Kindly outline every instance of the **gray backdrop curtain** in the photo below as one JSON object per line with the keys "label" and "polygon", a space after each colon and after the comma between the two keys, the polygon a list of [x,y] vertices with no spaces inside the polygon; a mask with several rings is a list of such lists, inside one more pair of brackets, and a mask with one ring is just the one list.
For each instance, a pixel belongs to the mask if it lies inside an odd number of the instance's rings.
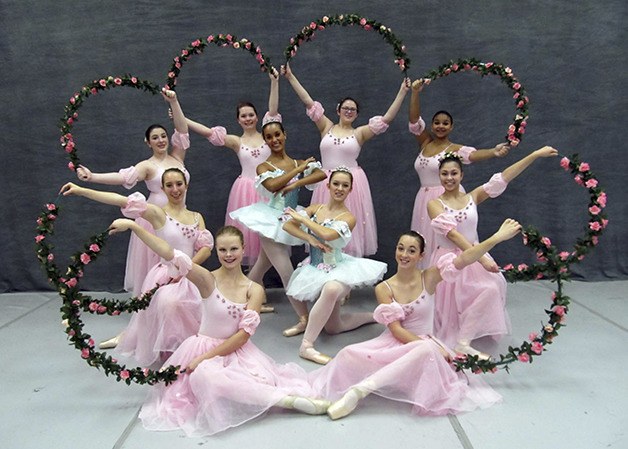
{"label": "gray backdrop curtain", "polygon": [[[256,41],[278,67],[289,39],[312,20],[327,14],[358,13],[387,24],[406,45],[412,63],[409,74],[413,79],[451,59],[470,57],[507,64],[515,71],[530,95],[530,120],[523,143],[506,158],[469,166],[463,185],[471,189],[531,150],[550,143],[564,154],[579,153],[591,166],[608,193],[609,228],[596,251],[574,269],[575,277],[590,280],[627,278],[628,269],[625,192],[626,150],[625,146],[627,39],[626,32],[627,4],[624,0],[596,1],[411,1],[221,2],[190,0],[184,2],[4,1],[0,3],[1,110],[3,211],[2,216],[0,291],[23,291],[50,288],[34,256],[35,219],[43,204],[55,200],[61,184],[77,178],[66,167],[68,160],[59,144],[59,120],[66,102],[83,84],[104,76],[129,73],[163,85],[172,58],[193,39],[226,32]],[[401,83],[401,73],[392,61],[392,49],[376,34],[337,26],[320,33],[315,41],[304,45],[291,66],[306,88],[332,113],[338,99],[349,94],[362,102],[359,124],[386,110]],[[123,87],[89,99],[82,108],[74,132],[82,163],[96,171],[115,171],[150,156],[142,137],[148,124],[159,121],[171,128],[162,98]],[[563,249],[569,250],[586,225],[587,195],[558,167],[558,160],[541,160],[515,181],[502,197],[480,206],[480,235],[485,238],[507,215],[537,227]],[[268,96],[268,79],[245,52],[212,47],[185,65],[177,87],[181,104],[189,117],[239,133],[234,106],[241,100],[253,101],[263,114]],[[409,228],[414,198],[420,183],[412,166],[418,151],[414,138],[407,131],[407,100],[387,133],[365,144],[359,161],[370,178],[379,229],[379,250],[375,258],[392,263],[397,234]],[[439,109],[448,109],[456,119],[454,141],[486,149],[502,141],[515,110],[510,91],[496,79],[482,79],[474,74],[461,74],[434,82],[422,96],[423,115],[428,119]],[[192,176],[187,207],[202,212],[210,230],[216,230],[223,222],[229,189],[240,168],[231,150],[213,147],[194,134],[186,162]],[[120,215],[116,209],[79,198],[64,199],[54,239],[59,266],[91,236]],[[288,134],[288,149],[296,157],[318,156],[319,132],[305,115],[302,105],[285,80],[281,82],[280,108]],[[121,289],[128,235],[111,238],[101,258],[87,269],[82,288],[113,291]],[[530,261],[530,251],[517,239],[493,251],[499,263]],[[299,250],[294,253],[295,262],[303,253]],[[123,187],[109,188],[125,194]],[[214,257],[206,265],[216,266]]]}

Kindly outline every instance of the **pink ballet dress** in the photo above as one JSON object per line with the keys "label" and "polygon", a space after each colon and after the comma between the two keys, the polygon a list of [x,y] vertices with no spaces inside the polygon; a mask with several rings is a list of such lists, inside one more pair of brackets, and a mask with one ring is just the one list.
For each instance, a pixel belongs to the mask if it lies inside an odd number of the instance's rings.
{"label": "pink ballet dress", "polygon": [[[501,396],[493,390],[478,376],[467,377],[450,365],[441,353],[441,349],[451,352],[445,345],[433,337],[434,296],[423,290],[417,298],[406,304],[398,302],[394,298],[391,304],[379,304],[374,313],[375,320],[385,326],[398,320],[405,329],[420,337],[417,341],[402,343],[387,329],[378,337],[361,343],[350,345],[342,349],[329,364],[309,374],[316,394],[323,396],[330,400],[338,400],[353,386],[391,400],[412,404],[412,412],[421,415],[441,415],[471,411],[477,408],[485,408],[501,400]],[[451,274],[456,268],[445,268],[445,264],[453,267],[454,256],[446,257],[438,263]]]}
{"label": "pink ballet dress", "polygon": [[[177,380],[168,386],[160,384],[153,388],[139,415],[145,429],[161,431],[181,429],[189,436],[208,436],[242,424],[259,416],[288,395],[312,396],[312,390],[307,380],[307,373],[295,363],[278,364],[258,348],[249,340],[237,350],[225,356],[217,356],[201,362],[191,374],[180,374]],[[196,357],[209,351],[218,346],[241,329],[252,336],[260,321],[259,313],[246,309],[246,303],[234,302],[223,296],[217,285],[211,295],[201,301],[202,319],[198,334],[187,338],[165,363],[165,365],[178,365],[184,368]]]}
{"label": "pink ballet dress", "polygon": [[[498,337],[510,333],[510,322],[506,307],[506,281],[502,274],[486,271],[478,261],[462,269],[460,275],[454,282],[448,283],[441,282],[436,289],[436,309],[434,325],[435,335],[449,346],[454,346],[458,340],[471,340],[484,336]],[[478,220],[477,207],[469,194],[469,202],[462,210],[453,209],[443,203],[444,211],[431,222],[436,235],[437,247],[432,255],[432,264],[445,254],[459,255],[462,251],[445,236],[450,230],[455,229],[460,233],[472,244],[478,243],[477,226]]]}
{"label": "pink ballet dress", "polygon": [[[346,200],[346,206],[356,218],[356,224],[352,232],[354,236],[344,250],[345,253],[358,257],[373,255],[377,252],[377,229],[375,213],[368,179],[364,171],[358,164],[357,159],[361,153],[361,148],[354,134],[340,138],[332,135],[333,127],[323,136],[320,143],[321,161],[323,169],[328,176],[333,169],[339,166],[344,166],[350,169],[353,176],[353,188]],[[327,204],[329,200],[329,192],[326,181],[318,184],[312,196],[311,204]],[[376,134],[380,134],[386,131],[389,126],[383,121],[381,116],[374,116],[369,121],[369,128]],[[316,122],[325,112],[319,102],[315,102],[313,106],[307,110],[308,116]]]}
{"label": "pink ballet dress", "polygon": [[[201,296],[195,285],[184,276],[173,282],[178,276],[163,259],[148,272],[142,288],[142,292],[149,291],[157,285],[161,286],[154,294],[148,307],[135,313],[123,333],[116,349],[116,353],[133,357],[141,366],[149,366],[160,360],[161,353],[173,352],[186,338],[198,332],[201,314],[200,309]],[[183,224],[168,215],[163,227],[154,231],[155,234],[186,255],[192,257],[195,252],[204,247],[213,248],[213,238],[208,230],[199,230],[198,220],[192,225]],[[129,197],[128,205],[122,212],[133,217],[142,207],[143,196],[138,192]]]}
{"label": "pink ballet dress", "polygon": [[[310,247],[310,256],[300,263],[292,275],[286,289],[286,295],[301,301],[315,301],[319,296],[325,284],[331,281],[337,281],[352,288],[371,286],[381,280],[387,269],[387,265],[382,262],[369,259],[356,257],[343,253],[343,249],[351,239],[351,230],[346,222],[336,218],[324,220],[320,225],[335,230],[340,235],[336,240],[324,242],[332,247],[332,252],[324,253],[318,248]],[[316,213],[310,218],[316,222]]]}
{"label": "pink ballet dress", "polygon": [[[148,271],[159,262],[159,257],[142,242],[133,232],[129,239],[124,283],[124,289],[136,296],[141,295],[141,288]],[[165,169],[155,163],[156,173],[154,177],[144,181],[149,192],[148,202],[163,208],[167,203],[167,198],[161,187],[161,179]],[[118,172],[124,177],[124,187],[131,190],[137,183],[138,174],[134,165]],[[171,145],[185,149],[189,148],[189,135],[174,131],[171,140]],[[145,229],[154,234],[151,224],[139,216],[135,221]],[[173,166],[182,170],[189,182],[190,176],[184,166]]]}
{"label": "pink ballet dress", "polygon": [[[414,162],[414,167],[420,179],[420,187],[415,199],[411,224],[411,229],[419,233],[424,237],[425,243],[425,249],[423,258],[419,265],[420,268],[426,268],[430,266],[431,257],[437,245],[435,235],[430,223],[431,221],[427,211],[427,206],[430,201],[437,198],[445,192],[440,182],[439,173],[439,160],[449,147],[447,147],[442,152],[430,157],[424,157],[422,149]],[[469,156],[473,152],[477,150],[473,147],[463,146],[456,153],[462,157],[463,163],[470,164]],[[459,190],[464,191],[464,189],[461,185]]]}

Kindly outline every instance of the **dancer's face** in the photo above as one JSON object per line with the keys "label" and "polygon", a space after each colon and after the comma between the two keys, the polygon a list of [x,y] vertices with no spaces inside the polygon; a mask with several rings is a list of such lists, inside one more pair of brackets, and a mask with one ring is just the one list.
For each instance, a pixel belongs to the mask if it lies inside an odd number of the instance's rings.
{"label": "dancer's face", "polygon": [[334,172],[328,184],[329,189],[331,198],[337,201],[344,201],[352,189],[352,180],[350,175],[346,173],[340,172]]}
{"label": "dancer's face", "polygon": [[463,178],[463,173],[458,163],[453,161],[448,161],[442,165],[439,171],[439,176],[441,184],[445,189],[447,191],[454,191],[458,190],[460,185]]}
{"label": "dancer's face", "polygon": [[185,195],[188,187],[185,179],[182,173],[174,171],[164,173],[162,189],[167,196],[169,201],[173,203],[178,203],[184,201]]}
{"label": "dancer's face", "polygon": [[244,250],[244,247],[239,237],[235,235],[227,234],[222,234],[216,238],[215,248],[221,265],[226,268],[230,268],[238,266],[241,264]]}
{"label": "dancer's face", "polygon": [[341,104],[339,108],[338,113],[341,119],[347,121],[352,122],[357,118],[358,112],[358,106],[353,100],[347,99]]}
{"label": "dancer's face", "polygon": [[258,117],[253,107],[247,106],[243,106],[239,108],[238,118],[238,122],[244,130],[249,129],[256,128],[258,121]]}
{"label": "dancer's face", "polygon": [[453,124],[450,118],[445,114],[440,114],[436,115],[433,119],[431,127],[433,135],[438,138],[445,138],[450,134],[453,129]]}
{"label": "dancer's face", "polygon": [[151,130],[147,143],[152,150],[154,154],[160,154],[167,153],[169,145],[168,135],[165,129],[161,128],[155,128]]}
{"label": "dancer's face", "polygon": [[279,124],[275,123],[272,123],[265,126],[263,130],[263,137],[266,143],[270,148],[274,152],[281,152],[285,150],[286,135]]}
{"label": "dancer's face", "polygon": [[402,235],[399,240],[396,247],[395,258],[399,268],[414,268],[420,261],[423,255],[421,251],[421,244],[417,238],[407,235]]}

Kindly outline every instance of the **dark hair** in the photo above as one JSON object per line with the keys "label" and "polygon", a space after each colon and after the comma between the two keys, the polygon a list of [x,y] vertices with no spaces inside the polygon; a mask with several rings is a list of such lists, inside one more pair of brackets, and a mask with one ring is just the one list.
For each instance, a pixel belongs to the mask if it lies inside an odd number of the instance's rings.
{"label": "dark hair", "polygon": [[238,237],[242,245],[244,245],[244,239],[243,234],[240,229],[234,226],[230,225],[226,225],[222,227],[216,232],[216,241],[220,236],[225,235],[229,235]]}
{"label": "dark hair", "polygon": [[415,239],[419,241],[420,253],[421,254],[425,253],[424,252],[425,246],[425,240],[423,236],[419,233],[413,230],[410,230],[405,232],[400,235],[398,240],[399,240],[404,236],[408,236]]}
{"label": "dark hair", "polygon": [[281,122],[277,121],[271,121],[269,122],[268,122],[262,126],[262,133],[263,135],[265,128],[269,126],[274,124],[278,125],[283,133],[285,134],[285,130],[283,125]]}
{"label": "dark hair", "polygon": [[330,183],[335,175],[340,173],[341,174],[345,174],[349,176],[350,177],[351,187],[353,184],[353,176],[351,172],[347,169],[343,167],[342,169],[337,168],[332,170],[331,171],[330,173],[328,182]]}
{"label": "dark hair", "polygon": [[255,107],[252,103],[248,102],[239,102],[236,108],[236,118],[239,118],[240,110],[243,107],[251,107],[254,111],[257,117],[258,114],[257,111]]}
{"label": "dark hair", "polygon": [[152,124],[146,129],[145,133],[145,137],[148,142],[150,139],[150,135],[153,130],[159,128],[163,129],[166,133],[167,134],[168,134],[167,129],[163,126],[160,124]]}
{"label": "dark hair", "polygon": [[182,177],[185,185],[187,185],[187,181],[186,177],[184,173],[181,169],[175,167],[171,167],[171,168],[166,169],[162,175],[161,179],[161,183],[162,187],[163,187],[166,174],[174,172],[179,173]]}
{"label": "dark hair", "polygon": [[454,124],[454,121],[452,115],[448,112],[444,110],[440,110],[433,115],[432,122],[433,122],[437,115],[443,114],[446,115],[449,119],[452,125]]}
{"label": "dark hair", "polygon": [[356,106],[356,113],[359,113],[359,104],[354,98],[350,97],[345,97],[339,101],[337,107],[337,112],[340,112],[340,110],[344,102],[349,101],[349,100],[354,102]]}
{"label": "dark hair", "polygon": [[448,152],[444,154],[444,156],[440,159],[439,160],[439,171],[445,163],[452,162],[456,163],[458,165],[461,172],[464,172],[462,161],[460,156],[457,154],[453,152]]}

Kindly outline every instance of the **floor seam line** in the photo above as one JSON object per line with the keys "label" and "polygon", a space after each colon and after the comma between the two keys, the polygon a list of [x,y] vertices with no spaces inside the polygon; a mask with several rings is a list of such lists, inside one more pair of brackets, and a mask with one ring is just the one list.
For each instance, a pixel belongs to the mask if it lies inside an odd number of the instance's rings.
{"label": "floor seam line", "polygon": [[51,298],[34,308],[28,311],[8,322],[2,325],[0,325],[0,331],[14,323],[18,321],[36,311],[50,302],[55,300],[57,298]]}
{"label": "floor seam line", "polygon": [[456,416],[449,413],[447,416],[452,427],[464,449],[473,449],[473,446],[468,437],[465,431]]}
{"label": "floor seam line", "polygon": [[141,406],[139,406],[136,411],[131,420],[122,433],[118,439],[112,447],[112,449],[122,449],[122,448],[134,427],[136,425],[141,408]]}
{"label": "floor seam line", "polygon": [[577,300],[570,298],[571,302],[577,304],[585,309],[591,313],[597,316],[603,320],[613,325],[621,330],[625,332],[628,332],[628,328],[610,319],[593,309]]}

